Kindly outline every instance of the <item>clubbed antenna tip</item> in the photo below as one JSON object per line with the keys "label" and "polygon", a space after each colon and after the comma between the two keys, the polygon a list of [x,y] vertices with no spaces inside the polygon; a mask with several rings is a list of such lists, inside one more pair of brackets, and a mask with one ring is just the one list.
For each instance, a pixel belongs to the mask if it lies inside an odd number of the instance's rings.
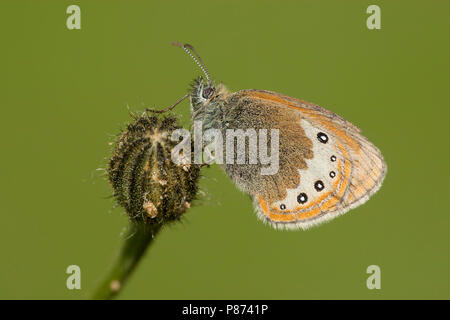
{"label": "clubbed antenna tip", "polygon": [[192,45],[188,44],[182,44],[179,42],[172,42],[172,45],[182,48],[194,61],[200,68],[203,72],[205,75],[208,82],[208,83],[211,82],[208,70],[206,66]]}

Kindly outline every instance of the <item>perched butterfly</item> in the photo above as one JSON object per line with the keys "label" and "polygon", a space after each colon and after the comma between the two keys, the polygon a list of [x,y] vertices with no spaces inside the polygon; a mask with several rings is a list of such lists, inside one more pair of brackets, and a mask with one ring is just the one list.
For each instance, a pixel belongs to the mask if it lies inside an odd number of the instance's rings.
{"label": "perched butterfly", "polygon": [[263,90],[244,90],[233,93],[227,90],[223,84],[215,85],[211,79],[207,69],[202,60],[191,45],[174,43],[185,50],[204,72],[206,79],[201,77],[195,80],[189,94],[190,100],[192,121],[202,120],[204,128],[216,128],[223,131],[227,129],[270,129],[275,128],[279,130],[279,171],[272,175],[264,175],[260,173],[261,164],[223,164],[224,170],[240,189],[248,193],[253,199],[259,218],[277,228],[305,229],[337,217],[362,204],[379,189],[386,174],[386,165],[380,151],[362,135],[357,127],[334,113],[314,104],[277,93]]}

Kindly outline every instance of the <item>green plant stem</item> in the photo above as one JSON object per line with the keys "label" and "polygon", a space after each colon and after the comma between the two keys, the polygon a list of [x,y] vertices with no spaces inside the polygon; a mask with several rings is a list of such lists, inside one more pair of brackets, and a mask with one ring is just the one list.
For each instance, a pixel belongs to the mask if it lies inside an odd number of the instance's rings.
{"label": "green plant stem", "polygon": [[161,225],[151,225],[143,223],[139,223],[131,222],[129,229],[117,259],[112,269],[102,283],[93,294],[92,299],[99,300],[113,299],[120,293],[129,277],[133,272],[149,246],[151,244],[161,228]]}

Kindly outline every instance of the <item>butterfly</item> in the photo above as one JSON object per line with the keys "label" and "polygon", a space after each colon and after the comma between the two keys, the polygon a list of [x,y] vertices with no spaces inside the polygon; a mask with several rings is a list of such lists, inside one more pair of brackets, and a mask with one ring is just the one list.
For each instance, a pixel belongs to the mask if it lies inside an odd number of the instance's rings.
{"label": "butterfly", "polygon": [[194,81],[188,95],[190,99],[192,121],[202,121],[204,128],[215,128],[224,132],[230,129],[279,129],[279,170],[273,175],[264,175],[260,173],[261,164],[249,164],[226,163],[222,165],[226,173],[240,189],[249,194],[253,200],[257,215],[260,219],[278,229],[306,229],[330,220],[366,202],[381,186],[386,173],[387,167],[380,150],[361,134],[361,130],[348,121],[334,113],[312,103],[271,91],[250,89],[231,93],[222,83],[217,85],[211,80],[208,70],[200,57],[192,46],[188,44],[173,43],[186,51],[202,70],[206,78],[200,77]]}

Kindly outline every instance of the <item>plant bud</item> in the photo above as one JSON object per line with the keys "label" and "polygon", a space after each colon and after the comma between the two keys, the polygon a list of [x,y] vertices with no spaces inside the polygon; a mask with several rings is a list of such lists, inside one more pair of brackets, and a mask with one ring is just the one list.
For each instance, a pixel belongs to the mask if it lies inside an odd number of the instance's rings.
{"label": "plant bud", "polygon": [[140,116],[134,116],[134,122],[128,125],[125,131],[119,135],[114,145],[113,155],[109,162],[108,167],[109,180],[114,190],[114,195],[117,201],[126,211],[131,220],[137,222],[141,221],[150,224],[161,225],[169,221],[178,220],[185,211],[189,207],[197,192],[200,166],[193,164],[182,164],[178,165],[171,160],[171,151],[178,142],[171,140],[172,131],[180,128],[173,116],[162,118],[144,113]]}

